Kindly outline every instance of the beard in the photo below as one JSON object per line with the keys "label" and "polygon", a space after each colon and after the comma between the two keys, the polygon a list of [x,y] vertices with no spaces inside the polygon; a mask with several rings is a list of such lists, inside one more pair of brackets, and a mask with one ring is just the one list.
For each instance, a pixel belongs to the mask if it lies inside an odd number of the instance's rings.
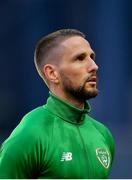
{"label": "beard", "polygon": [[68,77],[63,74],[61,74],[62,82],[63,90],[67,93],[74,98],[79,100],[82,101],[88,100],[97,96],[98,95],[98,91],[96,87],[93,87],[88,89],[87,87],[87,90],[85,86],[87,82],[86,80],[82,85],[78,86],[78,87],[74,85],[74,84]]}

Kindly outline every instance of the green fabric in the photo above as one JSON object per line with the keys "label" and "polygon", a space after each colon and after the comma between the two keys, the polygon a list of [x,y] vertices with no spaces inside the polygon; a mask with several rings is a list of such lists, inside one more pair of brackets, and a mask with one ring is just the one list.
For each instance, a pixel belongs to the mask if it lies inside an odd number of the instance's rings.
{"label": "green fabric", "polygon": [[47,101],[46,105],[37,108],[25,115],[21,122],[14,130],[8,139],[2,144],[0,154],[0,178],[4,178],[8,179],[12,178],[21,178],[25,179],[32,178],[63,178],[71,178],[69,179],[76,178],[84,179],[91,178],[108,178],[112,163],[114,154],[114,143],[112,135],[106,127],[92,118],[88,114],[91,108],[88,103],[85,103],[85,108],[83,109],[78,108],[60,99],[51,93]]}

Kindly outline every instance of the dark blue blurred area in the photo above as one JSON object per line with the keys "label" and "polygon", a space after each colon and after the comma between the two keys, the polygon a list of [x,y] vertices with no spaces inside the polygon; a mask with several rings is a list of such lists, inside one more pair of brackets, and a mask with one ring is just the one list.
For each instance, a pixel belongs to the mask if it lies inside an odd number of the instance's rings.
{"label": "dark blue blurred area", "polygon": [[132,158],[132,79],[132,61],[131,57],[132,27],[132,13],[131,9],[132,5],[132,1],[128,0],[113,0],[109,1],[103,0],[91,0],[93,1],[85,0],[72,1],[70,0],[31,0],[33,1],[23,0],[19,1],[1,0],[0,3],[0,84],[0,142],[2,143],[9,135],[25,114],[36,107],[45,103],[48,96],[48,90],[41,79],[38,75],[34,65],[33,57],[35,44],[43,35],[62,28],[74,28],[78,29],[86,34],[87,38],[97,55],[96,61],[99,66],[98,76],[99,78],[99,88],[100,92],[97,98],[91,100],[92,110],[91,115],[107,126],[111,130],[116,142],[116,151],[115,158],[110,178],[132,178],[132,172],[131,168]]}

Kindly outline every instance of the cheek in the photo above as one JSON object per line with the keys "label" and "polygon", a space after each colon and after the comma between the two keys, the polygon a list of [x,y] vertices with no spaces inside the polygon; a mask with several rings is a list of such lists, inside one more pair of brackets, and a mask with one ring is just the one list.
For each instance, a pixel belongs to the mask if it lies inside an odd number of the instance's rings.
{"label": "cheek", "polygon": [[67,70],[63,72],[65,77],[66,77],[71,80],[71,82],[75,84],[76,83],[82,81],[82,77],[80,73],[80,72],[74,70],[69,67],[69,70]]}
{"label": "cheek", "polygon": [[73,84],[79,86],[80,86],[81,83],[83,85],[87,78],[88,78],[87,75],[88,75],[86,70],[86,66],[78,64],[72,63],[68,63],[70,64],[63,64],[63,65],[59,67],[60,77],[61,80],[63,75],[63,77],[67,77],[72,83]]}
{"label": "cheek", "polygon": [[[79,87],[84,85],[85,79],[80,73],[81,72],[74,71],[71,69],[69,70],[63,71],[63,73],[61,75],[61,81],[66,84],[70,84],[68,85],[74,87]],[[69,83],[66,83],[67,82]]]}
{"label": "cheek", "polygon": [[84,72],[83,74],[82,70],[83,69],[75,66],[75,64],[72,68],[72,65],[67,66],[69,67],[63,68],[62,67],[61,72],[63,72],[63,74],[72,79],[75,78],[73,79],[78,79],[78,80],[83,77]]}

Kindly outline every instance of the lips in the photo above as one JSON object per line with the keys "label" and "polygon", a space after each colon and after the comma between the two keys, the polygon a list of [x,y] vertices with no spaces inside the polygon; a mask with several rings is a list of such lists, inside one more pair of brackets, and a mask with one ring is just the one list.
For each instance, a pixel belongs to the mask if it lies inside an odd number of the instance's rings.
{"label": "lips", "polygon": [[88,78],[87,82],[97,82],[97,80],[96,76],[91,76],[93,77]]}

